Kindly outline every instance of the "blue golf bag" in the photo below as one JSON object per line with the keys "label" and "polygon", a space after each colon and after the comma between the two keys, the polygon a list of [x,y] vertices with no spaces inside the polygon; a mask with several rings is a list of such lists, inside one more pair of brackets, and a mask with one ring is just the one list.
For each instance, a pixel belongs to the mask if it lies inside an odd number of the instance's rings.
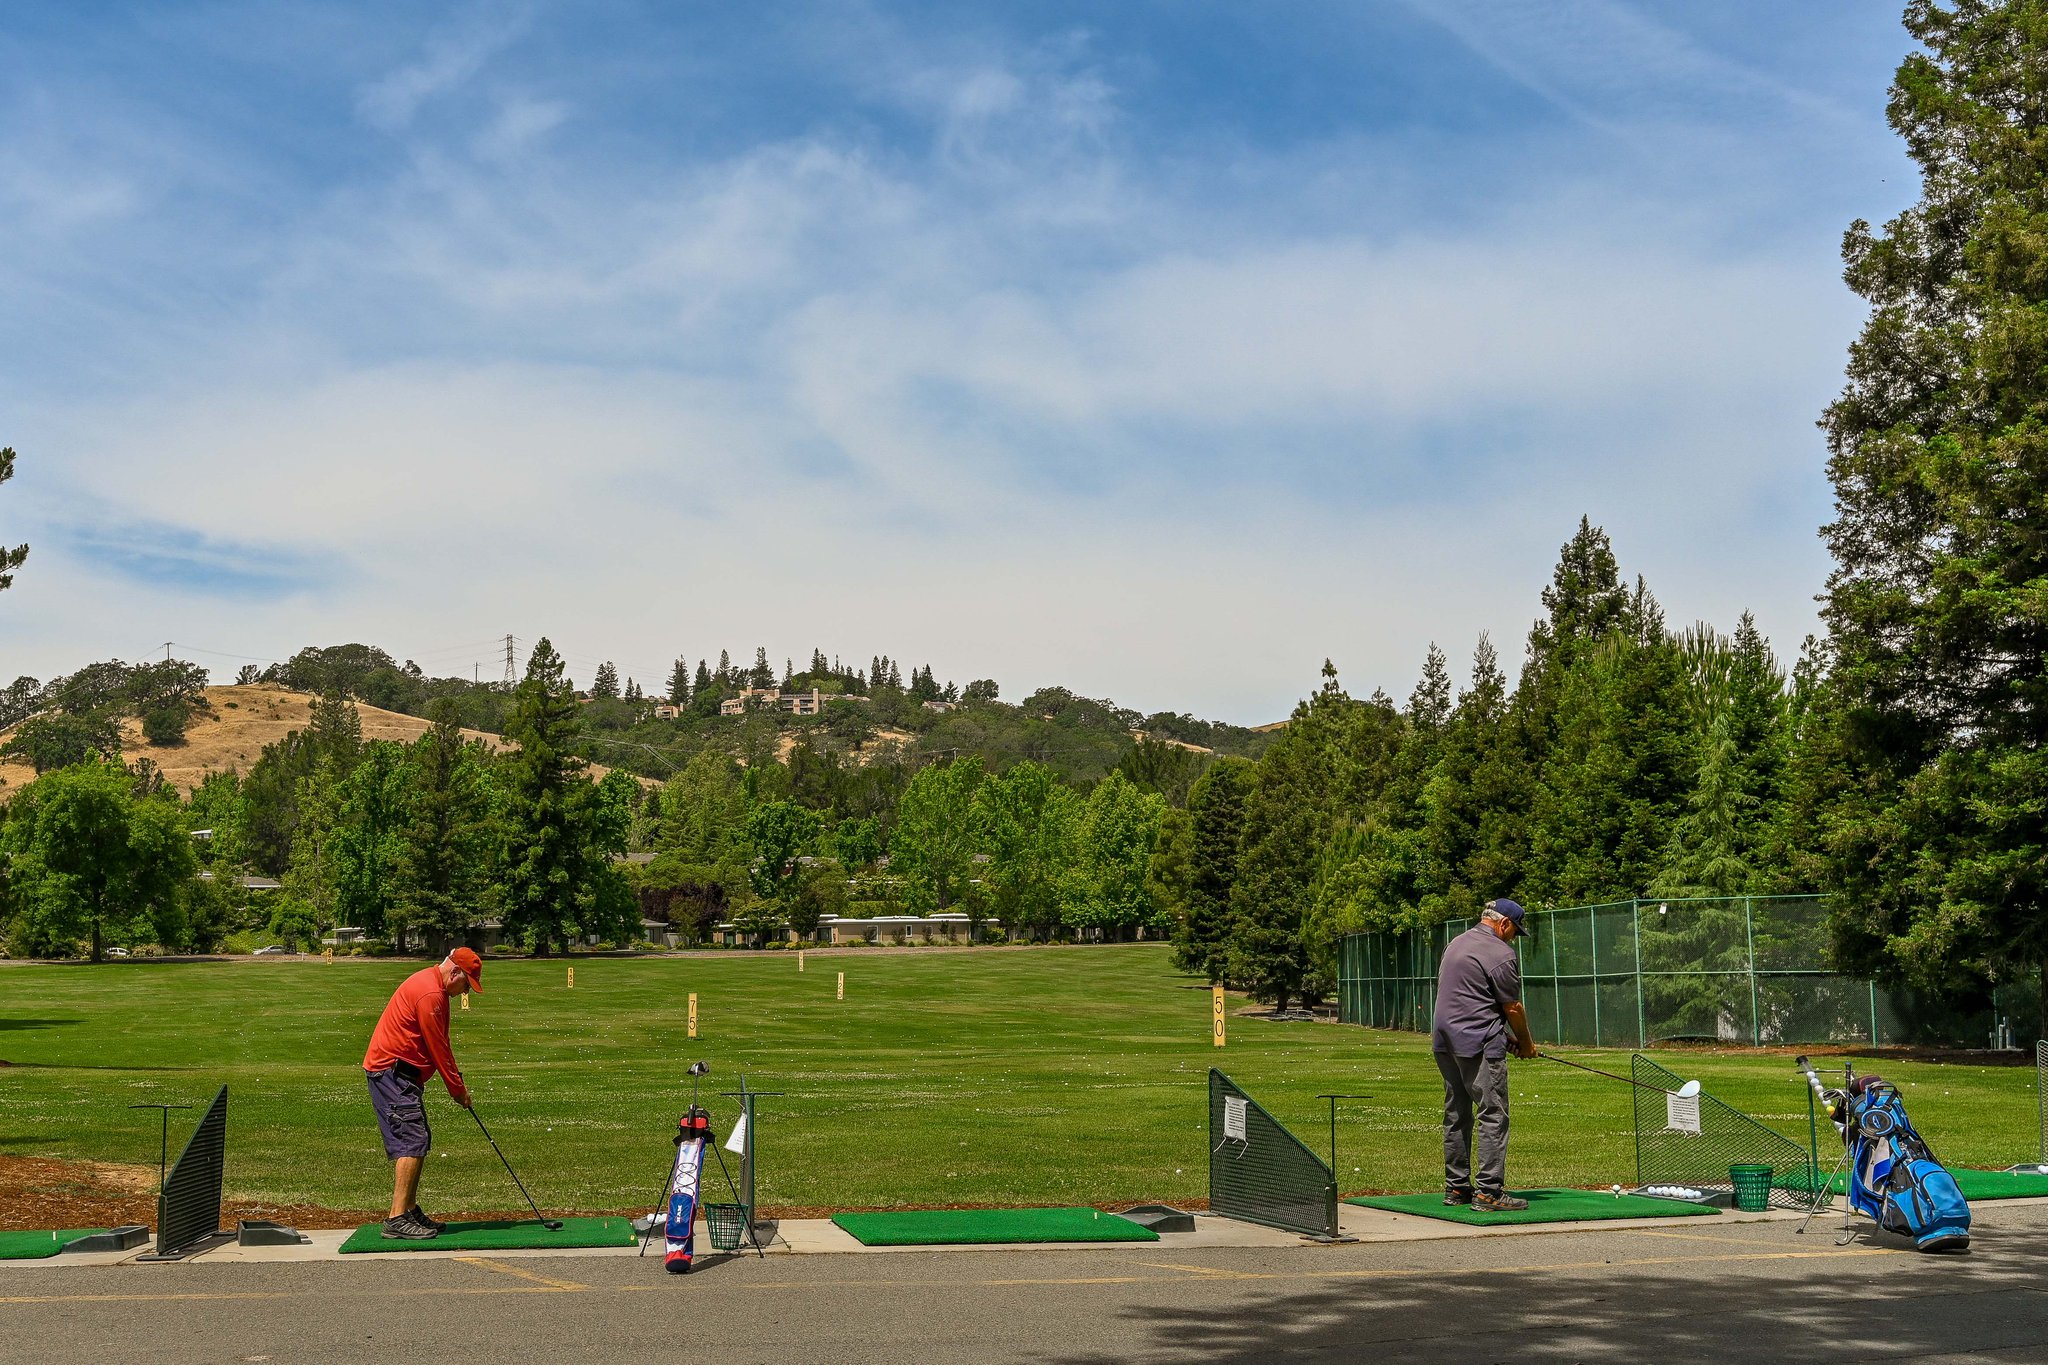
{"label": "blue golf bag", "polygon": [[1921,1251],[1958,1250],[1968,1246],[1971,1217],[1969,1206],[1952,1175],[1941,1165],[1910,1121],[1896,1087],[1873,1077],[1858,1078],[1838,1114],[1845,1122],[1849,1170],[1848,1193],[1850,1205],[1888,1231],[1910,1237]]}

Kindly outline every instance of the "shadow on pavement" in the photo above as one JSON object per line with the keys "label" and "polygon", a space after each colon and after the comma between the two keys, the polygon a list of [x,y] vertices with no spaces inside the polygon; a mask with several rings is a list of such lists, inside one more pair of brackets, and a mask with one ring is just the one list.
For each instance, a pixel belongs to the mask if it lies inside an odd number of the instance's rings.
{"label": "shadow on pavement", "polygon": [[[2032,1356],[2048,1343],[2048,1282],[2041,1273],[2048,1229],[1986,1227],[1967,1254],[1922,1255],[1861,1219],[1854,1242],[1837,1250],[1840,1221],[1828,1218],[1781,1248],[1733,1240],[1719,1255],[1702,1244],[1669,1243],[1674,1263],[1644,1265],[1662,1258],[1648,1243],[1614,1270],[1580,1265],[1568,1270],[1470,1271],[1325,1280],[1306,1290],[1246,1280],[1240,1299],[1197,1307],[1130,1307],[1121,1315],[1124,1327],[1139,1326],[1144,1340],[1115,1352],[1046,1355],[1067,1365],[1106,1365],[1111,1361],[1528,1360],[1707,1362],[1834,1359],[1879,1360],[2002,1350]],[[1525,1246],[1531,1263],[1545,1255],[1541,1238]],[[1682,1261],[1707,1255],[1689,1269]]]}

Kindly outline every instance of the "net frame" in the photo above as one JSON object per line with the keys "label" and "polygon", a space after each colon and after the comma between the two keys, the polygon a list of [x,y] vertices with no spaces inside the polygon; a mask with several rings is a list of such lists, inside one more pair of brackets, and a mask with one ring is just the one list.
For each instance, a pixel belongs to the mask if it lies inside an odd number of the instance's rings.
{"label": "net frame", "polygon": [[2039,1122],[2039,1160],[2044,1166],[2048,1166],[2048,1037],[2036,1041],[2037,1095],[2037,1110]]}
{"label": "net frame", "polygon": [[1827,1173],[1810,1150],[1702,1090],[1698,1096],[1700,1132],[1695,1134],[1669,1128],[1665,1094],[1683,1085],[1679,1075],[1638,1053],[1631,1057],[1636,1156],[1636,1188],[1680,1186],[1704,1191],[1715,1204],[1733,1204],[1735,1188],[1730,1168],[1741,1163],[1772,1166],[1769,1207],[1804,1211],[1828,1203]]}
{"label": "net frame", "polygon": [[[1518,940],[1525,1006],[1538,1042],[1555,1045],[1642,1048],[1681,1037],[1727,1044],[1882,1044],[1899,1032],[1893,1002],[1874,983],[1828,970],[1826,904],[1818,895],[1636,899],[1529,912],[1534,937]],[[1472,922],[1458,919],[1414,930],[1347,934],[1338,946],[1340,1019],[1370,1027],[1425,1031],[1431,1026],[1438,963],[1448,942]]]}
{"label": "net frame", "polygon": [[[1211,1067],[1208,1082],[1209,1199],[1211,1213],[1320,1238],[1332,1239],[1338,1236],[1337,1185],[1333,1169],[1227,1075]],[[1243,1103],[1245,1138],[1226,1137],[1226,1101]]]}

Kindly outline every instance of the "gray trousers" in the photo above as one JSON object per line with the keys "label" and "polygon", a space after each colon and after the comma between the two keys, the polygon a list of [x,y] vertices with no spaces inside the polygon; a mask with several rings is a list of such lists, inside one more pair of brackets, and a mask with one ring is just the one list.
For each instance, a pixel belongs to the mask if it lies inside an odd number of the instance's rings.
{"label": "gray trousers", "polygon": [[1503,1193],[1509,1129],[1508,1071],[1506,1057],[1461,1057],[1436,1051],[1434,1056],[1445,1085],[1444,1128],[1445,1189],[1460,1190],[1476,1188],[1472,1173],[1475,1108],[1477,1116],[1477,1191],[1488,1194]]}

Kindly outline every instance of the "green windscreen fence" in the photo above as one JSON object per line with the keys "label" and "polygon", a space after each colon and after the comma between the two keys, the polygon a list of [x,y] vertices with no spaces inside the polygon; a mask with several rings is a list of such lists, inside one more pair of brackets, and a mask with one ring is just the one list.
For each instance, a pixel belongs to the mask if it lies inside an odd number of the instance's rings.
{"label": "green windscreen fence", "polygon": [[1745,1166],[1768,1168],[1769,1207],[1806,1209],[1825,1196],[1825,1167],[1817,1167],[1811,1143],[1802,1145],[1705,1092],[1687,1098],[1676,1095],[1685,1079],[1640,1054],[1631,1058],[1638,1189],[1661,1190],[1676,1186],[1715,1196],[1715,1203],[1735,1203],[1735,1167]]}
{"label": "green windscreen fence", "polygon": [[1330,1166],[1300,1141],[1223,1072],[1213,1069],[1209,1072],[1208,1122],[1210,1209],[1213,1213],[1317,1237],[1336,1237],[1338,1230],[1337,1185]]}
{"label": "green windscreen fence", "polygon": [[2037,1110],[2039,1121],[2039,1161],[2048,1166],[2048,1038],[2036,1042],[2037,1090]]}
{"label": "green windscreen fence", "polygon": [[[1539,1043],[1638,1048],[1677,1039],[1752,1044],[1897,1042],[1902,1033],[1893,999],[1871,983],[1827,970],[1825,906],[1816,896],[1633,900],[1529,913],[1533,936],[1519,939],[1525,1008]],[[1438,963],[1451,938],[1470,927],[1471,921],[1450,921],[1419,930],[1350,934],[1340,944],[1338,998],[1342,1020],[1373,1027],[1427,1031],[1431,1023]]]}

